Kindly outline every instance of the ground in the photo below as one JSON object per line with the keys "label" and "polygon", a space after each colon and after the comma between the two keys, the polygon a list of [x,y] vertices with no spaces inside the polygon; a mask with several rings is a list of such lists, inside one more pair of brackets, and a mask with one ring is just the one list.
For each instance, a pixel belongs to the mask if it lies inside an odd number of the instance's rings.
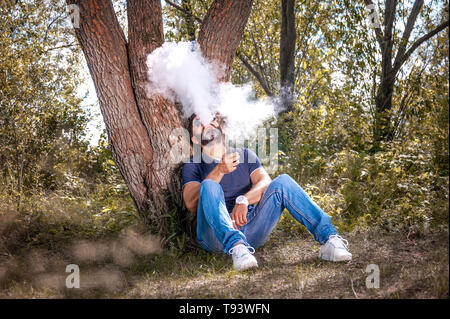
{"label": "ground", "polygon": [[[89,240],[78,239],[69,243],[59,244],[44,248],[34,246],[11,251],[11,247],[3,250],[0,256],[0,298],[211,298],[449,298],[449,238],[447,229],[404,234],[373,231],[355,231],[344,235],[350,243],[349,247],[353,255],[353,261],[341,263],[326,262],[317,258],[319,246],[308,233],[291,234],[276,229],[264,246],[256,251],[255,255],[259,263],[259,268],[239,273],[233,270],[231,257],[221,254],[208,253],[200,249],[180,250],[160,250],[153,237],[127,236]],[[65,288],[67,264],[78,264],[80,271],[80,288]],[[369,264],[378,265],[380,272],[380,288],[366,288],[366,278],[371,274],[365,271]]]}

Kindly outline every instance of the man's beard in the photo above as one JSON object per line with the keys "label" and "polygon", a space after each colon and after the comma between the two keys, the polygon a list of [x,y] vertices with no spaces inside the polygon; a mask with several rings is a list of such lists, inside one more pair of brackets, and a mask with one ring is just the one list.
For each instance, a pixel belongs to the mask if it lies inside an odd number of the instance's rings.
{"label": "man's beard", "polygon": [[221,143],[223,140],[224,135],[221,127],[219,125],[218,127],[214,127],[207,130],[206,132],[202,132],[201,140],[201,144],[204,146],[209,145],[213,145]]}

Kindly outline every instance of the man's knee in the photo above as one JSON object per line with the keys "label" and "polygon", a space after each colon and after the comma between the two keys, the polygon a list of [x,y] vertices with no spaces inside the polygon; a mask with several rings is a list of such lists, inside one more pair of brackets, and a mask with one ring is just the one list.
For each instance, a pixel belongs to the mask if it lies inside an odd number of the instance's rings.
{"label": "man's knee", "polygon": [[274,187],[279,188],[286,186],[293,183],[297,183],[287,174],[282,174],[277,177],[271,182],[270,186]]}
{"label": "man's knee", "polygon": [[207,194],[221,194],[222,190],[222,188],[220,184],[210,179],[207,179],[201,182],[200,192],[200,196]]}

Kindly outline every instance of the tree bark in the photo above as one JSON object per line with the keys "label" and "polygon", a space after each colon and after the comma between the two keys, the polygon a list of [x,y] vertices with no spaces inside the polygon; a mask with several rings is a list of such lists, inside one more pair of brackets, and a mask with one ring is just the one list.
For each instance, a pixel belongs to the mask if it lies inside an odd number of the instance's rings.
{"label": "tree bark", "polygon": [[382,52],[382,63],[381,68],[382,72],[380,85],[378,89],[376,98],[375,99],[376,105],[375,134],[374,139],[377,143],[381,140],[385,140],[390,133],[391,130],[390,125],[390,115],[389,113],[392,107],[392,98],[394,86],[394,75],[392,71],[393,32],[395,18],[397,6],[397,0],[386,0],[384,20],[383,45],[384,49]]}
{"label": "tree bark", "polygon": [[230,77],[233,60],[241,39],[251,11],[253,0],[215,0],[212,4],[203,20],[198,37],[198,42],[202,52],[205,57],[220,68],[222,72],[218,75],[219,81],[228,81]]}
{"label": "tree bark", "polygon": [[[265,79],[262,74],[258,73],[258,71],[254,68],[250,62],[243,54],[236,50],[236,57],[241,61],[244,66],[256,79],[260,84],[267,96],[273,97],[274,94],[269,87]],[[202,23],[203,20],[197,16],[196,16],[190,11],[188,7],[185,6],[181,7],[169,0],[167,0],[166,3],[183,13],[187,17],[188,15],[191,19],[190,21],[194,20],[200,23]],[[195,40],[195,36],[194,38],[191,34],[190,38]],[[183,4],[186,1],[191,1],[189,0],[183,0]],[[186,23],[190,23],[187,20]]]}
{"label": "tree bark", "polygon": [[109,145],[116,163],[127,185],[138,210],[145,220],[149,208],[147,196],[151,179],[150,169],[153,159],[153,154],[150,147],[151,141],[140,115],[133,91],[128,64],[126,40],[117,20],[111,1],[81,0],[68,0],[68,4],[74,4],[78,6],[80,15],[79,28],[75,28],[75,33],[84,53],[96,90],[109,139]]}
{"label": "tree bark", "polygon": [[408,15],[407,23],[404,30],[401,41],[400,41],[395,60],[394,64],[394,68],[397,68],[405,53],[410,36],[416,21],[422,7],[424,3],[424,0],[416,0],[414,4],[411,12],[409,16]]}
{"label": "tree bark", "polygon": [[159,0],[129,0],[127,5],[128,27],[128,55],[132,85],[135,98],[142,121],[147,131],[150,140],[149,151],[153,155],[152,162],[148,164],[148,182],[147,199],[152,217],[157,217],[166,214],[175,208],[182,209],[181,187],[179,175],[175,174],[176,166],[172,165],[168,159],[168,155],[175,141],[170,139],[170,135],[175,128],[183,127],[180,110],[171,102],[158,95],[148,91],[148,68],[146,63],[148,55],[163,44],[164,40],[162,19],[161,4]]}

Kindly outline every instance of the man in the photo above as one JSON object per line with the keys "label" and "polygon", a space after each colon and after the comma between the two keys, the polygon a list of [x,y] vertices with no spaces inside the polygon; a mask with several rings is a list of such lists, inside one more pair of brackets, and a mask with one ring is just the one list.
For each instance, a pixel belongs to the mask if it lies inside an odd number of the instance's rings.
{"label": "man", "polygon": [[338,235],[328,215],[321,210],[292,178],[286,174],[279,176],[272,181],[254,152],[246,148],[234,149],[234,153],[228,153],[225,144],[224,125],[218,117],[204,127],[194,113],[189,120],[192,146],[201,147],[201,153],[193,156],[183,167],[183,196],[187,209],[193,213],[197,213],[197,240],[204,249],[213,252],[223,252],[232,255],[234,268],[239,271],[257,266],[257,261],[253,255],[254,249],[263,245],[285,209],[299,222],[305,226],[322,245],[319,251],[319,258],[330,261],[348,261],[353,257],[347,248],[348,242]]}

